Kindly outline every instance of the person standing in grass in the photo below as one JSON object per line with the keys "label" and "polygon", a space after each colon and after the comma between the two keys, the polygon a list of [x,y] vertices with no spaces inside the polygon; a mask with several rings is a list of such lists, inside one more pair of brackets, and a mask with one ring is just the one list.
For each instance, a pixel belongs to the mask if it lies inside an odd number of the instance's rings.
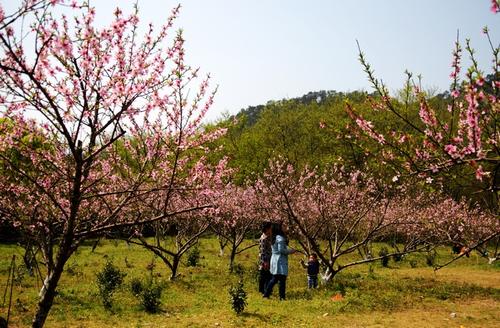
{"label": "person standing in grass", "polygon": [[309,256],[309,259],[306,265],[303,260],[300,261],[303,267],[307,269],[307,275],[308,287],[309,289],[318,287],[318,276],[319,272],[320,264],[317,258],[317,254],[313,253]]}
{"label": "person standing in grass", "polygon": [[296,250],[288,247],[288,240],[286,234],[286,230],[281,223],[275,223],[272,227],[272,254],[270,264],[270,271],[273,276],[266,287],[264,297],[268,299],[271,294],[273,288],[276,283],[279,283],[279,294],[280,300],[284,300],[286,291],[286,280],[288,273],[288,255],[296,252]]}
{"label": "person standing in grass", "polygon": [[265,293],[265,288],[269,282],[271,280],[272,276],[270,272],[270,263],[272,251],[271,248],[271,239],[272,223],[267,221],[262,224],[262,234],[259,241],[259,292],[263,294]]}

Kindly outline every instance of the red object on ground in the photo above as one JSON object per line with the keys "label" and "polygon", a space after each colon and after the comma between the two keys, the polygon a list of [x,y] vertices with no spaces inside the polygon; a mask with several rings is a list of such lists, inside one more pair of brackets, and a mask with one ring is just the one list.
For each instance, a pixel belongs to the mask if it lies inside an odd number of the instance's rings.
{"label": "red object on ground", "polygon": [[331,298],[332,301],[342,301],[344,299],[342,295],[340,293],[333,295]]}

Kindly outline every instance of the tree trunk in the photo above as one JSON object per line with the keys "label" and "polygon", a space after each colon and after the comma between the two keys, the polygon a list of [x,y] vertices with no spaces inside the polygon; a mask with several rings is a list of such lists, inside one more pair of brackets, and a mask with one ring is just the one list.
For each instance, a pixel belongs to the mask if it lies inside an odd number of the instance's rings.
{"label": "tree trunk", "polygon": [[180,256],[174,256],[172,262],[171,271],[171,275],[170,280],[175,280],[177,277],[177,272],[180,261]]}
{"label": "tree trunk", "polygon": [[[71,255],[77,249],[73,249],[74,239],[74,230],[81,199],[81,195],[82,179],[88,176],[88,170],[93,161],[88,161],[87,172],[83,172],[84,168],[82,144],[82,141],[78,141],[76,147],[76,151],[74,155],[75,165],[75,170],[71,190],[69,197],[70,203],[70,212],[69,217],[65,225],[54,269],[48,272],[48,279],[44,279],[44,284],[40,293],[40,299],[35,316],[32,323],[32,328],[39,328],[43,327],[55,297],[57,286],[63,272],[65,264]],[[50,265],[47,267],[50,269]]]}
{"label": "tree trunk", "polygon": [[327,267],[324,273],[325,274],[320,274],[321,279],[323,284],[325,284],[332,280],[334,277],[340,270],[334,270],[333,268],[333,264],[331,265],[327,265]]}
{"label": "tree trunk", "polygon": [[235,248],[233,244],[233,247],[231,249],[230,259],[229,268],[229,272],[232,273],[234,268],[234,262],[236,255],[236,246]]}
{"label": "tree trunk", "polygon": [[32,328],[39,328],[43,327],[47,317],[50,309],[53,303],[56,293],[56,288],[61,277],[66,260],[70,256],[62,256],[57,264],[44,281],[44,284],[40,292],[40,299],[35,316],[32,323]]}
{"label": "tree trunk", "polygon": [[95,250],[99,244],[100,240],[100,237],[98,238],[94,241],[91,251],[93,254]]}
{"label": "tree trunk", "polygon": [[219,250],[219,257],[223,257],[224,255],[224,248],[225,248],[227,244],[227,240],[221,236],[219,235],[217,235],[217,237],[219,244],[220,249]]}

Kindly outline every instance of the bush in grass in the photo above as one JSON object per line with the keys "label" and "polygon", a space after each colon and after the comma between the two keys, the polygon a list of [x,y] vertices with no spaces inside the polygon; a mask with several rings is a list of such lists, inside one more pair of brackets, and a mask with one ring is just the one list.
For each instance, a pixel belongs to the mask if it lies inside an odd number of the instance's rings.
{"label": "bush in grass", "polygon": [[381,248],[378,254],[381,258],[381,262],[383,267],[388,267],[389,259],[389,257],[387,256],[389,253],[388,249],[385,246]]}
{"label": "bush in grass", "polygon": [[396,262],[401,262],[403,259],[403,255],[401,254],[397,254],[393,255],[393,260]]}
{"label": "bush in grass", "polygon": [[234,311],[238,314],[242,313],[247,304],[247,294],[244,288],[242,280],[238,280],[240,281],[235,285],[234,285],[229,288],[230,302],[232,307]]}
{"label": "bush in grass", "polygon": [[143,286],[142,281],[138,278],[133,278],[130,283],[130,290],[133,295],[137,297],[137,296],[141,295],[141,294],[143,290]]}
{"label": "bush in grass", "polygon": [[123,282],[123,278],[127,275],[117,267],[113,265],[112,261],[108,260],[105,265],[102,271],[96,274],[97,278],[97,282],[99,290],[99,294],[105,308],[109,310],[112,306],[112,298],[113,294],[117,288],[121,286]]}
{"label": "bush in grass", "polygon": [[155,313],[159,312],[161,304],[161,295],[164,288],[164,285],[153,280],[149,280],[149,282],[143,286],[142,285],[142,290],[139,294],[141,301],[141,303],[146,311],[146,312],[151,313]]}
{"label": "bush in grass", "polygon": [[434,266],[437,254],[435,250],[431,250],[433,251],[428,251],[426,255],[426,264],[431,267],[433,267]]}
{"label": "bush in grass", "polygon": [[195,267],[199,264],[200,256],[200,252],[198,246],[193,247],[188,254],[187,261],[187,266],[190,267]]}

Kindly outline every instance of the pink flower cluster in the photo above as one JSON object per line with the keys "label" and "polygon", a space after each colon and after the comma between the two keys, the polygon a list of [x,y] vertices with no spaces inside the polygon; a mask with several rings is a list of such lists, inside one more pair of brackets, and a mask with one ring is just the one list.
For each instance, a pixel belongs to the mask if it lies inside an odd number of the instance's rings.
{"label": "pink flower cluster", "polygon": [[[356,124],[357,128],[367,136],[380,144],[388,146],[391,152],[381,152],[381,155],[389,155],[383,161],[395,163],[395,153],[407,163],[403,166],[409,169],[411,173],[422,174],[426,179],[428,174],[433,174],[455,165],[478,163],[486,163],[480,170],[475,167],[477,180],[486,182],[484,178],[491,175],[487,170],[491,169],[491,163],[498,163],[500,154],[496,146],[500,139],[500,133],[494,126],[499,104],[496,96],[499,88],[498,81],[491,81],[491,85],[486,85],[484,75],[477,67],[477,63],[474,57],[474,52],[467,41],[467,49],[473,60],[473,64],[466,74],[467,80],[460,84],[461,61],[462,49],[457,40],[453,53],[452,70],[451,76],[452,82],[451,96],[446,111],[442,112],[430,105],[424,92],[415,86],[414,90],[415,96],[418,100],[420,122],[416,122],[403,112],[403,105],[394,100],[388,101],[388,94],[378,86],[380,96],[378,100],[370,98],[371,107],[376,111],[383,109],[393,114],[396,120],[413,131],[408,133],[384,132],[357,114],[348,103],[345,110]],[[494,72],[498,71],[498,61],[494,61]],[[486,28],[484,31],[489,39],[489,33]],[[414,135],[414,138],[407,138],[408,135]],[[494,1],[495,6],[499,2]],[[378,84],[374,82],[376,89]]]}
{"label": "pink flower cluster", "polygon": [[499,13],[500,11],[500,2],[497,0],[491,0],[491,11],[494,13]]}

